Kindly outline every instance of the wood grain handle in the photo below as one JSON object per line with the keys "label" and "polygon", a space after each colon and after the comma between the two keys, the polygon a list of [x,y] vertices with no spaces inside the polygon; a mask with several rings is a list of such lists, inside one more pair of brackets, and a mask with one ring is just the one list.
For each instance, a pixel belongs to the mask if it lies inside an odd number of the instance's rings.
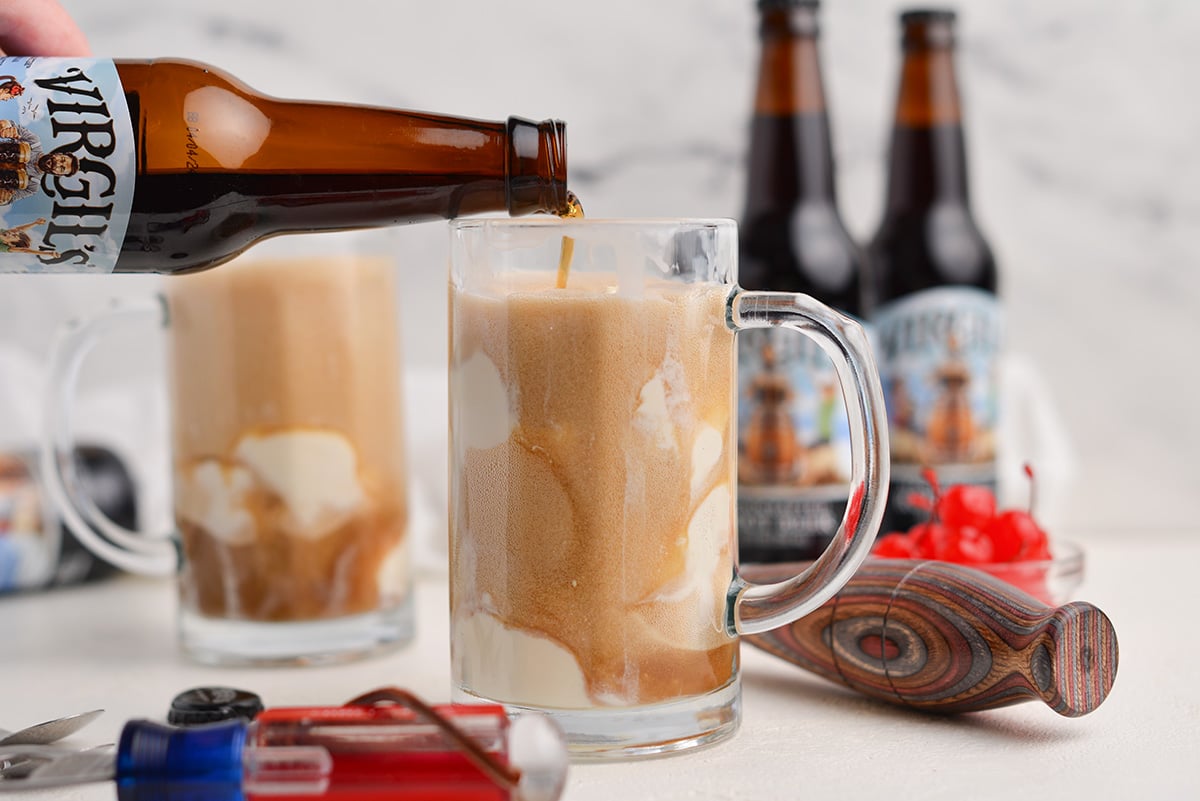
{"label": "wood grain handle", "polygon": [[[1116,635],[1108,616],[1091,604],[1076,601],[1055,609],[982,571],[944,562],[870,558],[839,593],[816,612],[791,624],[763,634],[743,636],[744,640],[801,667],[876,698],[919,709],[948,713],[983,710],[1039,698],[1063,716],[1077,717],[1096,709],[1109,694],[1117,671],[1118,651]],[[745,566],[740,572],[755,582],[795,574],[796,565]]]}

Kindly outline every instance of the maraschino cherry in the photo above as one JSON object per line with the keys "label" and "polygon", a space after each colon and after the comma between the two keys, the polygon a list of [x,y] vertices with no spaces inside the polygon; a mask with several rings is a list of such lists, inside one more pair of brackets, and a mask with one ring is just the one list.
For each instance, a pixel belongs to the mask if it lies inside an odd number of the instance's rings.
{"label": "maraschino cherry", "polygon": [[929,520],[915,525],[907,532],[892,532],[880,538],[873,551],[876,556],[898,558],[925,558],[968,564],[982,564],[1042,560],[1051,558],[1046,534],[1033,517],[1033,470],[1027,464],[1024,469],[1031,482],[1030,505],[1029,511],[1015,510],[998,511],[993,493],[983,486],[955,485],[942,492],[933,469],[927,469],[922,473],[934,493],[932,500],[920,495],[911,499],[929,510]]}

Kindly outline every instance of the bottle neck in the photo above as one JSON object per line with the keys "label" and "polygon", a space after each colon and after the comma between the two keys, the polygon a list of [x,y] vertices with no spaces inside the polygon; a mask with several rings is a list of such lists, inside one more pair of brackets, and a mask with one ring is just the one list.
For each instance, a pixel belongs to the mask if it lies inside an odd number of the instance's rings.
{"label": "bottle neck", "polygon": [[816,9],[810,5],[789,8],[769,8],[762,11],[760,21],[761,54],[751,134],[750,203],[827,202],[836,201],[832,144],[819,57]]}
{"label": "bottle neck", "polygon": [[509,213],[515,216],[542,211],[561,215],[567,213],[569,205],[566,170],[566,128],[563,122],[556,120],[536,122],[517,117],[509,117],[506,124],[508,139],[506,168],[507,206]]}
{"label": "bottle neck", "polygon": [[966,206],[969,202],[967,170],[960,101],[953,59],[953,39],[948,25],[928,22],[906,26],[903,63],[892,138],[887,206],[890,211],[950,203]]}

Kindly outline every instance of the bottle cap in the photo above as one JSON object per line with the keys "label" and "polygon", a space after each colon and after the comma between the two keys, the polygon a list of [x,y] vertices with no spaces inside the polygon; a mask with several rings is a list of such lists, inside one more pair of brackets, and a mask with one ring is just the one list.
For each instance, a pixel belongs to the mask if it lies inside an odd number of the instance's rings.
{"label": "bottle cap", "polygon": [[923,8],[904,11],[899,16],[902,33],[902,43],[905,48],[912,47],[953,48],[954,44],[954,28],[957,14],[954,10],[941,8]]}
{"label": "bottle cap", "polygon": [[902,25],[919,22],[944,22],[953,23],[956,19],[956,12],[948,8],[918,8],[907,10],[901,13],[899,18]]}
{"label": "bottle cap", "polygon": [[820,7],[820,0],[757,0],[757,7],[759,11],[778,10],[801,7],[816,9]]}
{"label": "bottle cap", "polygon": [[760,35],[764,38],[778,36],[816,37],[818,33],[818,17],[820,9],[820,0],[758,0],[757,8],[760,24]]}
{"label": "bottle cap", "polygon": [[225,687],[199,687],[182,692],[172,700],[167,719],[170,724],[181,726],[194,725],[234,719],[253,720],[264,708],[263,702],[257,694],[244,690]]}

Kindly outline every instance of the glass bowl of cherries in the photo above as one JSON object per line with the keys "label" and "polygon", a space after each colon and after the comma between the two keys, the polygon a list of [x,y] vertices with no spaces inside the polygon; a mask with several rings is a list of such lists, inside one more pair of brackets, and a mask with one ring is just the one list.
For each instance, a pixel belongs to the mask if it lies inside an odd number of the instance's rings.
{"label": "glass bowl of cherries", "polygon": [[[1080,546],[1064,541],[1050,542],[1048,536],[1033,517],[1033,492],[1029,510],[998,510],[994,495],[988,488],[971,485],[954,485],[942,491],[932,470],[926,470],[923,475],[933,489],[933,497],[913,496],[912,502],[929,510],[929,518],[904,532],[891,532],[880,537],[872,550],[875,557],[948,561],[983,571],[1022,590],[1047,604],[1057,606],[1069,600],[1083,579],[1084,559]],[[1033,470],[1027,465],[1024,469],[1032,484]]]}

